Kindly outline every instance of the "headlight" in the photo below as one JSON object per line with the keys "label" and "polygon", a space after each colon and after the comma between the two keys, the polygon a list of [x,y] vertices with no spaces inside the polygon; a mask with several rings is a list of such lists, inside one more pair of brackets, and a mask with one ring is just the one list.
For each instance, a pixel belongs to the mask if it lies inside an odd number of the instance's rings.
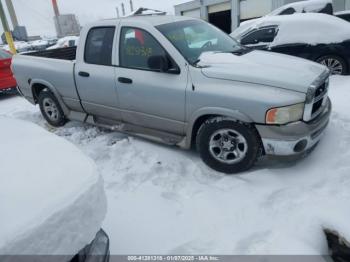
{"label": "headlight", "polygon": [[273,124],[280,125],[298,121],[302,119],[304,112],[304,103],[300,103],[295,105],[277,108],[274,108],[267,111],[266,116],[266,124]]}

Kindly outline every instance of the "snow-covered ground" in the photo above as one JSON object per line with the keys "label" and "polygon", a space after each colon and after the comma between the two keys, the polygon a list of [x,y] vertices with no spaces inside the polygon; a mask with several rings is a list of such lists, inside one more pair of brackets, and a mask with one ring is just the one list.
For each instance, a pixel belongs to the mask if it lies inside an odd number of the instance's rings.
{"label": "snow-covered ground", "polygon": [[23,99],[18,97],[0,99],[0,115],[31,121],[72,142],[94,159],[105,181],[105,188],[108,200],[108,212],[103,226],[111,238],[111,254],[209,254],[327,254],[326,242],[322,230],[326,226],[338,230],[350,239],[350,102],[350,77],[334,77],[331,82],[331,96],[334,106],[334,111],[330,125],[323,139],[311,155],[298,161],[262,159],[253,170],[237,176],[227,176],[214,172],[204,165],[197,154],[131,137],[75,122],[68,123],[65,127],[56,129],[46,125],[38,110]]}

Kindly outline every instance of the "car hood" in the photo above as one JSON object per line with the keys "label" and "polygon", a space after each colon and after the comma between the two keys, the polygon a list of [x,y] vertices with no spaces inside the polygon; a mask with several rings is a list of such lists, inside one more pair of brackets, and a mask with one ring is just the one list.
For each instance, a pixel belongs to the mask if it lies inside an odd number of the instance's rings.
{"label": "car hood", "polygon": [[206,77],[227,80],[245,82],[276,87],[301,92],[306,93],[310,85],[322,74],[328,69],[321,65],[301,58],[269,52],[261,51],[252,51],[242,55],[237,55],[230,53],[223,53],[207,52],[202,54],[198,66],[202,67],[202,72]]}

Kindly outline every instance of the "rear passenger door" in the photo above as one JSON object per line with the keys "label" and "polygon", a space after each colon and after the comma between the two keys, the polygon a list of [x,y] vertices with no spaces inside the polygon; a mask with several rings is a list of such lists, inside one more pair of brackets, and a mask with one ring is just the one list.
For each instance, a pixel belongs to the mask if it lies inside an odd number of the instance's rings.
{"label": "rear passenger door", "polygon": [[115,82],[115,67],[113,66],[112,59],[114,51],[114,41],[116,28],[113,26],[100,26],[89,29],[85,42],[84,54],[79,54],[78,61],[80,61],[76,64],[75,73],[76,84],[83,107],[88,114],[116,120],[121,120]]}

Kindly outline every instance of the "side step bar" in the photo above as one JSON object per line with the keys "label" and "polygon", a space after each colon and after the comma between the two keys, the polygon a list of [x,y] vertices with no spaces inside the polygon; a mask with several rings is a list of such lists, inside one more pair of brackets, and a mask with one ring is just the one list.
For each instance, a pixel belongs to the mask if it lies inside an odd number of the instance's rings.
{"label": "side step bar", "polygon": [[165,132],[152,129],[124,123],[116,121],[112,121],[108,119],[99,118],[89,115],[84,122],[93,125],[113,131],[117,131],[139,137],[145,138],[150,140],[168,145],[177,145],[181,146],[182,143],[185,137],[177,135],[172,134]]}

